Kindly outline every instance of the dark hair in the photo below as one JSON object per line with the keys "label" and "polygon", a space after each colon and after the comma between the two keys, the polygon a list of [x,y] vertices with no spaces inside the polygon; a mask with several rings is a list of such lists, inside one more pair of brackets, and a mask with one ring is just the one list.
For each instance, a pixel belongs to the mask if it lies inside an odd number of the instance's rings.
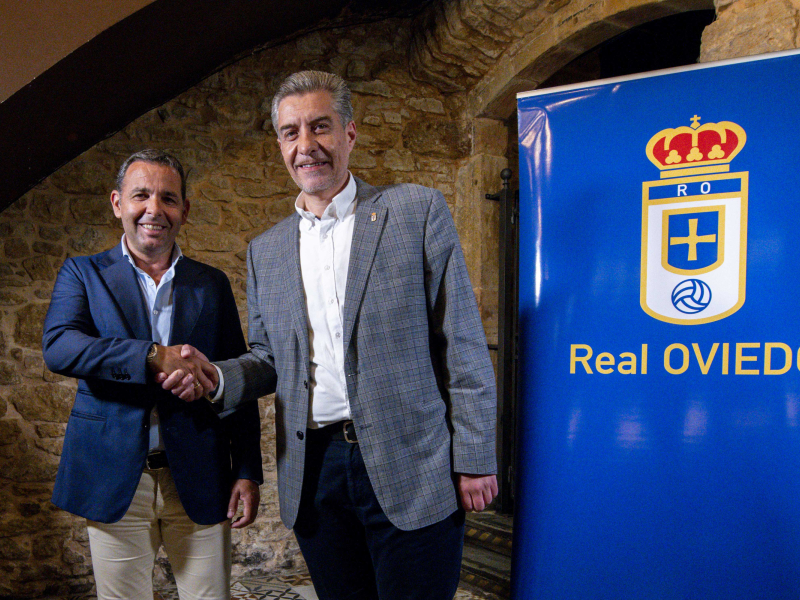
{"label": "dark hair", "polygon": [[135,153],[128,157],[122,164],[118,172],[116,179],[116,190],[121,192],[124,178],[130,166],[135,162],[143,162],[167,166],[173,169],[179,174],[181,182],[181,192],[182,200],[186,200],[186,179],[183,167],[178,159],[171,155],[163,151],[154,149],[146,149]]}
{"label": "dark hair", "polygon": [[278,109],[280,102],[288,96],[305,94],[320,91],[326,91],[331,94],[333,101],[333,108],[340,118],[343,127],[347,126],[353,119],[353,110],[350,90],[344,80],[337,75],[331,73],[319,71],[301,71],[291,75],[282,82],[272,100],[271,116],[274,129],[278,132]]}

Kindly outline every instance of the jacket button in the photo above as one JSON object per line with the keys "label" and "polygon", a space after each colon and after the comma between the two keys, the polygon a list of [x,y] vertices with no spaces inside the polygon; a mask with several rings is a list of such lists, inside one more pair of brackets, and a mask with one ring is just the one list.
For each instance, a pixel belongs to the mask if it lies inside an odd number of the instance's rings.
{"label": "jacket button", "polygon": [[304,380],[303,384],[305,389],[308,389],[308,381],[306,380]]}
{"label": "jacket button", "polygon": [[297,431],[296,433],[297,437],[299,440],[303,440],[304,438],[304,433],[301,431]]}

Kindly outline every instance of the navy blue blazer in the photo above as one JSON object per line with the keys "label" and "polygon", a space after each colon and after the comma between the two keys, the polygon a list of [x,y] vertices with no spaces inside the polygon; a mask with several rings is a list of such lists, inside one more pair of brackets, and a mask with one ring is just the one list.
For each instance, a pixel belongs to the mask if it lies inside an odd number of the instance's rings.
{"label": "navy blue blazer", "polygon": [[[44,326],[43,349],[45,362],[51,371],[78,379],[78,390],[68,423],[52,500],[60,508],[92,520],[107,523],[119,521],[129,507],[144,468],[149,444],[150,409],[157,405],[168,460],[180,499],[189,517],[198,524],[214,524],[226,519],[232,483],[240,477],[262,482],[259,411],[256,402],[222,413],[206,399],[186,403],[154,383],[145,362],[152,338],[147,309],[134,269],[118,247],[90,257],[67,258],[58,275]],[[176,265],[173,286],[174,309],[170,345],[190,343],[215,361],[235,357],[247,351],[230,283],[223,272],[183,256]]]}

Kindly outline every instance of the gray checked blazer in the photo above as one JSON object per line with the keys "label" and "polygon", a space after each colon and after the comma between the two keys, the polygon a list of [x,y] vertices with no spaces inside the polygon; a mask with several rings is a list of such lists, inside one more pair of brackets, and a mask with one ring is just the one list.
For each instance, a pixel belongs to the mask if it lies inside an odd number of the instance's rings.
{"label": "gray checked blazer", "polygon": [[[403,530],[417,529],[441,520],[459,507],[452,473],[487,474],[496,473],[495,444],[496,391],[484,333],[452,217],[442,195],[436,190],[406,184],[375,188],[357,179],[357,204],[344,307],[345,372],[351,413],[370,480],[383,510],[394,525]],[[275,391],[278,482],[282,521],[291,528],[296,520],[304,475],[305,437],[309,407],[309,333],[299,255],[299,215],[294,214],[251,241],[248,251],[249,352],[240,358],[218,363],[224,375],[224,409]]]}

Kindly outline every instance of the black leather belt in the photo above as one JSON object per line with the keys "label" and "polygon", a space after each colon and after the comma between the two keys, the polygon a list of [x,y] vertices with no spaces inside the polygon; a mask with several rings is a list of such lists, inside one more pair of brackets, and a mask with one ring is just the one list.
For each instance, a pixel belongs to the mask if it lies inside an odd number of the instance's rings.
{"label": "black leather belt", "polygon": [[168,466],[167,456],[165,451],[157,451],[151,453],[147,455],[146,459],[146,463],[145,467],[149,470],[157,470],[162,469]]}
{"label": "black leather belt", "polygon": [[318,439],[326,439],[334,441],[345,441],[352,444],[358,443],[355,426],[352,420],[345,420],[317,429],[309,429],[309,434]]}

